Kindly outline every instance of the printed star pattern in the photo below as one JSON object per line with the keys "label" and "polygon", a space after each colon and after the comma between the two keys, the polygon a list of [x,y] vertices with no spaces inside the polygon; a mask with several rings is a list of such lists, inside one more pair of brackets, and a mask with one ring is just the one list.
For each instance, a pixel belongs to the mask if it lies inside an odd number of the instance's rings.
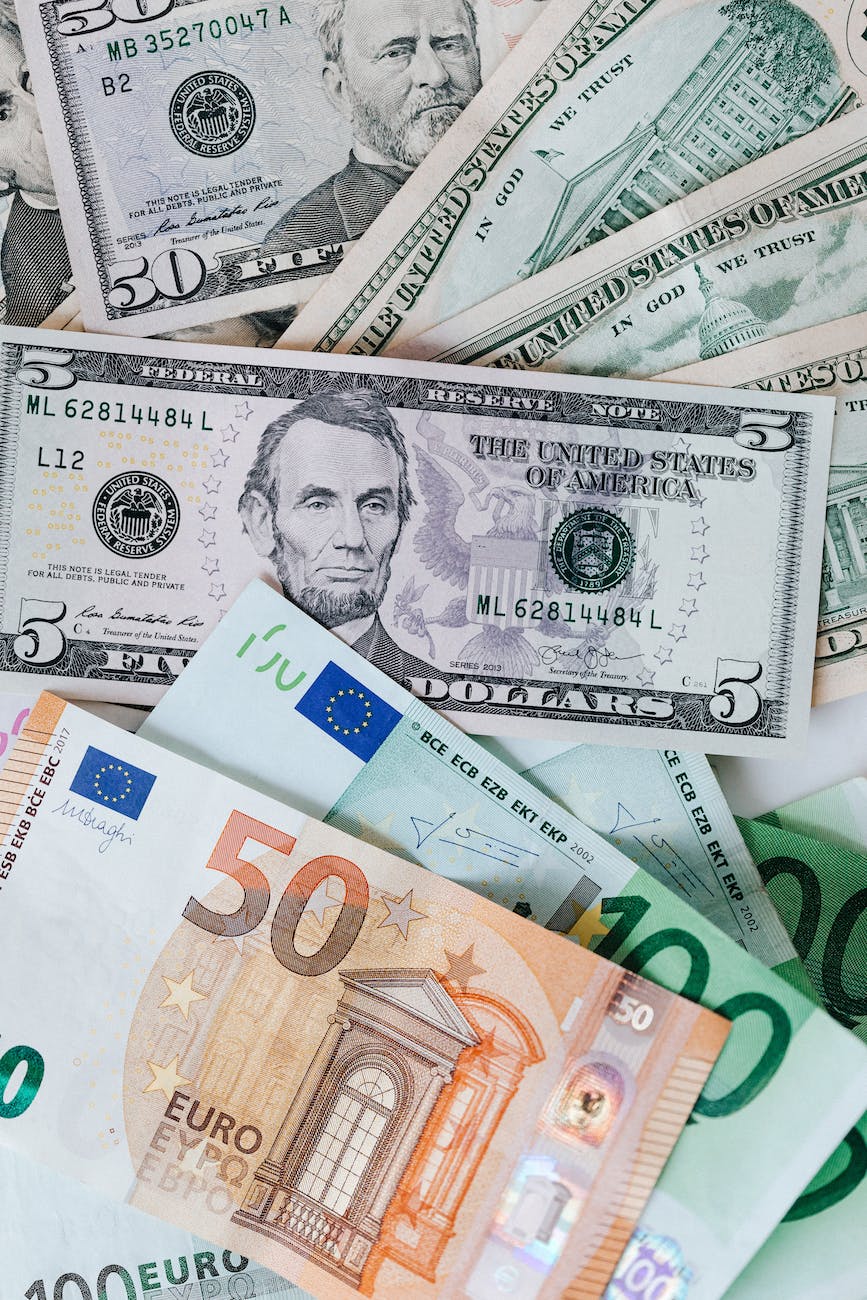
{"label": "printed star pattern", "polygon": [[474,944],[471,944],[461,955],[444,950],[449,963],[448,969],[444,974],[444,978],[458,985],[466,993],[469,983],[475,976],[485,974],[487,969],[477,965],[473,962]]}
{"label": "printed star pattern", "polygon": [[381,900],[387,909],[387,916],[379,922],[377,929],[396,925],[404,940],[408,940],[408,929],[411,922],[427,918],[425,914],[414,910],[412,906],[412,889],[399,900],[382,895]]}
{"label": "printed star pattern", "polygon": [[169,991],[164,1001],[160,1005],[161,1009],[174,1007],[179,1010],[186,1022],[189,1018],[191,1003],[201,1000],[205,1000],[205,996],[194,989],[192,985],[193,974],[192,970],[183,980],[179,982],[165,976],[162,977]]}
{"label": "printed star pattern", "polygon": [[[328,722],[334,732],[340,732],[344,735],[348,736],[352,734],[358,735],[369,726],[369,722],[372,717],[372,702],[359,690],[351,687],[347,690],[339,689],[336,694],[331,696],[325,711]],[[346,695],[356,697],[365,710],[364,719],[359,725],[351,728],[341,726],[334,722],[333,707],[337,702],[338,698]]]}
{"label": "printed star pattern", "polygon": [[161,1066],[152,1061],[146,1062],[153,1075],[151,1082],[143,1089],[144,1093],[161,1091],[169,1102],[174,1094],[182,1085],[189,1085],[193,1081],[180,1075],[178,1067],[179,1063],[179,1057],[177,1054],[167,1066]]}

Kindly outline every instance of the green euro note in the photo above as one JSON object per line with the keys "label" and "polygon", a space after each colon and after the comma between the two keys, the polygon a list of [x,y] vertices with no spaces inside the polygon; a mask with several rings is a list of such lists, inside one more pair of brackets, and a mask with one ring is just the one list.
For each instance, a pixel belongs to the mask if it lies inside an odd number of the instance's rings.
{"label": "green euro note", "polygon": [[400,352],[407,357],[527,370],[648,377],[703,360],[719,358],[739,348],[860,312],[867,308],[867,286],[862,271],[867,249],[867,109],[861,108],[758,160],[412,340]]}
{"label": "green euro note", "polygon": [[794,959],[796,952],[758,873],[706,756],[673,749],[654,751],[621,747],[586,745],[570,747],[551,742],[514,738],[480,741],[486,749],[504,758],[535,786],[557,801],[624,855],[670,889],[766,965],[774,969],[785,965],[784,974],[802,987],[810,983]]}
{"label": "green euro note", "polygon": [[[660,1288],[669,1280],[687,1300],[715,1300],[757,1249],[858,1115],[865,1086],[860,1045],[780,975],[799,964],[794,959],[770,971],[669,888],[527,781],[261,582],[246,589],[145,724],[141,735],[256,786],[347,832],[418,863],[580,942],[584,946],[710,1007],[734,1021],[732,1033],[689,1124],[654,1190],[612,1281],[609,1300],[629,1300],[636,1268]],[[390,718],[388,738],[377,748],[368,744],[362,729],[374,707]],[[817,1119],[812,1095],[817,1088],[834,1100]],[[808,1157],[824,1129],[826,1145],[818,1159]],[[342,687],[323,690],[344,673]],[[334,902],[325,894],[318,900],[324,910]],[[713,1179],[698,1177],[696,1171],[711,1168]],[[841,1109],[852,1118],[837,1128]],[[303,702],[319,698],[318,711]]]}
{"label": "green euro note", "polygon": [[529,286],[540,272],[671,204],[689,210],[693,193],[842,114],[864,96],[867,59],[861,51],[858,5],[820,6],[799,0],[601,0],[585,9],[570,0],[555,0],[525,38],[517,55],[507,60],[284,335],[285,346],[368,355],[402,347],[418,334],[517,283]]}
{"label": "green euro note", "polygon": [[[778,911],[829,1012],[863,1041],[867,1041],[867,781],[858,778],[786,806],[755,821],[741,820],[741,829]],[[867,1215],[867,1116],[865,1112],[727,1295],[727,1300],[761,1300],[776,1294],[791,1300],[863,1300],[867,1294],[867,1258],[862,1229]]]}

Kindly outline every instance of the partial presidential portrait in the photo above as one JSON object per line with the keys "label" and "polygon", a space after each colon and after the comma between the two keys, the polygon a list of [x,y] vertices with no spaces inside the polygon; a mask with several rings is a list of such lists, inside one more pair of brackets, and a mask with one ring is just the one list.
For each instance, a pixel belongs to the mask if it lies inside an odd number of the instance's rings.
{"label": "partial presidential portrait", "polygon": [[0,276],[2,280],[1,322],[14,325],[36,327],[72,292],[70,264],[46,149],[12,0],[0,0],[0,229]]}
{"label": "partial presidential portrait", "polygon": [[280,219],[266,238],[263,254],[279,254],[359,239],[481,88],[481,75],[476,16],[470,0],[324,0],[318,8],[318,31],[322,54],[323,110],[334,109],[349,129],[351,145],[346,166],[315,187]]}
{"label": "partial presidential portrait", "polygon": [[392,413],[377,394],[363,389],[310,396],[270,423],[262,434],[238,504],[243,529],[258,555],[270,562],[286,597],[324,626],[333,629],[377,667],[397,679],[429,667],[400,648],[385,631],[379,613],[390,581],[392,559],[415,502],[410,488],[406,444]]}

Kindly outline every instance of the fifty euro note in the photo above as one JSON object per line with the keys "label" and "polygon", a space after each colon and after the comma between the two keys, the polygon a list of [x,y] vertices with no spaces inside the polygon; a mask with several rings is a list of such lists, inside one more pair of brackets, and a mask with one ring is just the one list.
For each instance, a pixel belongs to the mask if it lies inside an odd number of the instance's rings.
{"label": "fifty euro note", "polygon": [[[629,1279],[636,1269],[657,1287],[675,1283],[690,1300],[717,1300],[863,1109],[865,1055],[859,1044],[821,1012],[788,935],[764,914],[761,942],[743,939],[738,922],[724,910],[725,885],[699,864],[706,888],[690,898],[649,854],[641,866],[546,796],[560,787],[552,768],[525,779],[410,695],[264,584],[256,582],[245,591],[141,729],[148,738],[256,787],[371,843],[399,854],[656,981],[731,1016],[735,1026],[689,1123],[655,1188],[614,1277]],[[830,1108],[817,1123],[814,1089],[829,1086],[834,1094]],[[713,800],[712,781],[678,764],[698,777],[695,789]],[[422,1180],[416,1187],[424,1207],[429,1197]],[[336,895],[323,892],[321,906],[333,906]],[[509,748],[530,757],[522,741]]]}
{"label": "fifty euro note", "polygon": [[[0,1142],[145,1210],[264,1264],[326,1300],[358,1296],[487,1300],[495,1278],[507,1271],[519,1300],[599,1296],[730,1031],[728,1022],[460,887],[43,693],[25,723],[0,780],[4,795],[0,937],[8,959],[27,963],[28,979],[3,991]],[[436,1192],[436,1215],[428,1222],[414,1191],[419,1178]],[[390,720],[380,709],[365,739],[376,739]],[[326,920],[325,896],[340,900]]]}
{"label": "fifty euro note", "polygon": [[807,720],[833,402],[827,399],[609,380],[507,375],[398,361],[242,350],[7,330],[0,335],[1,428],[8,452],[0,472],[0,666],[3,685],[19,688],[27,675],[73,696],[145,704],[156,702],[249,579],[261,575],[391,676],[471,731],[751,754],[783,753],[802,741]]}

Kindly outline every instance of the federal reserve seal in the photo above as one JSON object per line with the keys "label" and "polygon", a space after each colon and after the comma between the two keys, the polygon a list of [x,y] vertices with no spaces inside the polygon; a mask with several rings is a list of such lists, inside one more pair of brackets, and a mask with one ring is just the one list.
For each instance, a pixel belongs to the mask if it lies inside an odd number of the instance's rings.
{"label": "federal reserve seal", "polygon": [[94,530],[104,546],[118,556],[134,559],[148,558],[162,552],[173,540],[179,525],[179,503],[171,487],[161,479],[149,473],[132,471],[115,476],[105,483],[96,495],[92,515]]}
{"label": "federal reserve seal", "polygon": [[189,77],[178,86],[170,102],[169,117],[172,130],[179,143],[190,152],[203,157],[221,157],[236,151],[249,139],[255,125],[256,111],[253,97],[242,81],[232,74],[219,71],[205,71]]}
{"label": "federal reserve seal", "polygon": [[578,591],[599,592],[618,586],[631,570],[635,559],[635,542],[630,527],[614,513],[596,507],[584,507],[565,517],[554,530],[550,545],[551,561],[556,572],[564,582]]}

